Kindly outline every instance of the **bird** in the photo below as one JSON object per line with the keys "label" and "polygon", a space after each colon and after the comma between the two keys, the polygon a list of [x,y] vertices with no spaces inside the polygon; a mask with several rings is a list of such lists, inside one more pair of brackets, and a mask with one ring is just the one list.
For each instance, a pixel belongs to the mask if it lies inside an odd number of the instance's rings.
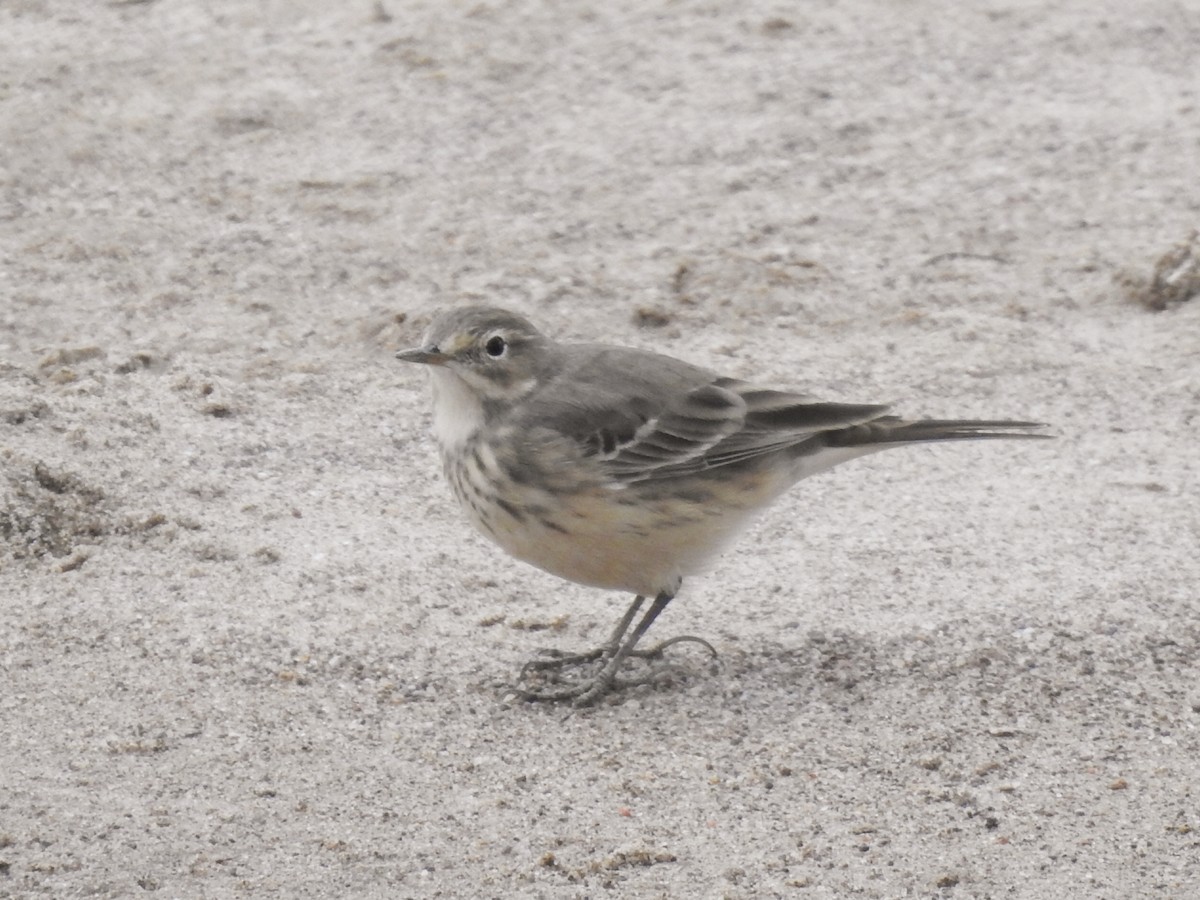
{"label": "bird", "polygon": [[[618,689],[658,678],[621,678],[630,657],[659,658],[668,646],[683,641],[698,643],[715,656],[717,651],[703,638],[684,634],[644,650],[638,643],[689,577],[703,571],[769,506],[797,482],[855,458],[889,448],[929,442],[1010,438],[1044,438],[1042,423],[996,419],[909,419],[892,414],[888,405],[824,401],[804,393],[743,381],[660,353],[601,343],[561,343],[541,333],[525,316],[499,307],[467,304],[435,313],[418,346],[396,352],[395,359],[428,368],[432,389],[432,420],[445,478],[470,523],[510,555],[570,582],[635,595],[606,642],[591,651],[570,654],[559,652],[526,664],[512,690],[525,701],[566,701],[578,707],[591,705]],[[591,675],[563,680],[561,673],[584,665]]]}

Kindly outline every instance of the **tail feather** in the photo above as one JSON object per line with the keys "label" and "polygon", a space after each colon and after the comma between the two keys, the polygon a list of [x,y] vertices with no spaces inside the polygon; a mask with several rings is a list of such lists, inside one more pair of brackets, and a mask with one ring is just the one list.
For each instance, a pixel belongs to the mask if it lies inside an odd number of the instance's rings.
{"label": "tail feather", "polygon": [[1053,436],[1034,431],[1048,426],[1042,423],[1005,420],[907,420],[894,416],[883,416],[871,421],[823,433],[827,446],[844,448],[940,441],[1000,439],[1047,439]]}

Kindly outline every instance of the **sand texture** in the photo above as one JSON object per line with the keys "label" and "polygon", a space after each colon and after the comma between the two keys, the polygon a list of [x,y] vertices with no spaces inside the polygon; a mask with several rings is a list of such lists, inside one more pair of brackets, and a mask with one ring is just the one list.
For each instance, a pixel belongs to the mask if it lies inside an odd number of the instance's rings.
{"label": "sand texture", "polygon": [[[4,0],[0,15],[0,897],[327,898],[1191,898],[1200,896],[1200,183],[1200,6],[1193,0],[645,2],[206,0]],[[882,453],[797,485],[706,576],[690,579],[651,635],[702,634],[721,657],[675,648],[686,675],[581,712],[517,702],[502,689],[541,647],[588,648],[605,637],[629,598],[566,583],[508,558],[467,528],[440,474],[423,372],[392,360],[444,305],[504,304],[558,337],[654,348],[733,375],[925,416],[1030,418],[1051,424],[1057,440],[925,447]]]}

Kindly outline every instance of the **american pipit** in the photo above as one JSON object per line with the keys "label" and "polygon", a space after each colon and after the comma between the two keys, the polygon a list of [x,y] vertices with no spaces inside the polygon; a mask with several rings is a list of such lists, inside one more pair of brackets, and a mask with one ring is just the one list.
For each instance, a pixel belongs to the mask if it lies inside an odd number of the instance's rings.
{"label": "american pipit", "polygon": [[[525,318],[504,309],[472,306],[453,309],[435,316],[419,347],[397,353],[397,359],[431,366],[435,433],[447,479],[472,524],[512,555],[572,582],[636,594],[608,641],[593,652],[531,662],[521,674],[599,659],[599,670],[592,678],[542,690],[516,689],[523,698],[591,704],[615,687],[644,682],[618,679],[618,672],[629,656],[654,656],[675,640],[705,641],[688,635],[646,650],[635,649],[641,637],[678,591],[684,578],[701,570],[765,508],[798,480],[878,450],[920,442],[1033,436],[1038,423],[998,420],[910,420],[887,414],[888,406],[830,402],[729,378],[664,355],[603,344],[560,344],[541,334]],[[654,600],[630,633],[630,626],[648,596]]]}

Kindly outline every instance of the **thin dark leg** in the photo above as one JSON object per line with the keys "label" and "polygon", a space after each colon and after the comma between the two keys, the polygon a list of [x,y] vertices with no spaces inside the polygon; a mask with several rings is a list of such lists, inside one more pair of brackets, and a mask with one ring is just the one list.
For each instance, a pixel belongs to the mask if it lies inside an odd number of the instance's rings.
{"label": "thin dark leg", "polygon": [[581,707],[591,705],[610,691],[616,682],[616,675],[620,667],[633,651],[637,643],[674,597],[662,592],[655,599],[650,607],[645,613],[632,633],[606,663],[601,671],[592,682],[589,688],[575,698],[574,705]]}
{"label": "thin dark leg", "polygon": [[[645,613],[628,639],[622,644],[610,660],[609,665],[615,669],[629,656],[641,638],[650,627],[658,616],[673,599],[673,595],[662,593],[657,596],[650,607]],[[631,608],[627,615],[630,619],[637,608]],[[638,597],[638,607],[643,598]]]}

